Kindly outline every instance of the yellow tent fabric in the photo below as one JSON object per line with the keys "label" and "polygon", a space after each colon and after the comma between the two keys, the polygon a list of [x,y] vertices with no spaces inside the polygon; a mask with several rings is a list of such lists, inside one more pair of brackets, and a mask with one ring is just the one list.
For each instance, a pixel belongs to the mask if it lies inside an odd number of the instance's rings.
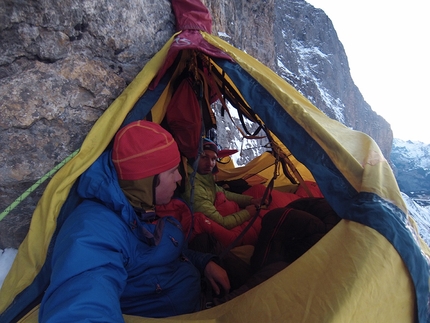
{"label": "yellow tent fabric", "polygon": [[[223,305],[197,313],[161,319],[154,319],[125,316],[126,322],[331,322],[416,322],[416,301],[414,285],[402,259],[387,239],[372,228],[348,220],[343,220],[310,250],[295,262],[277,275],[246,293]],[[207,42],[229,54],[235,61],[263,86],[324,150],[338,169],[357,192],[372,192],[408,213],[391,170],[376,144],[366,135],[349,129],[327,117],[294,89],[273,72],[253,58],[214,36],[200,32]],[[94,161],[105,149],[136,102],[146,90],[160,68],[175,37],[174,35],[95,124],[85,140],[79,153],[54,176],[35,210],[28,235],[20,247],[15,261],[0,291],[0,313],[4,312],[12,303],[17,295],[32,283],[45,261],[49,244],[56,227],[56,219],[73,183]],[[161,122],[171,92],[167,89],[152,110],[155,122]],[[20,321],[23,322],[37,322],[37,307]],[[307,169],[294,158],[294,162],[308,180],[313,178]],[[240,175],[243,169],[238,171],[225,169],[224,177],[231,178]],[[430,249],[420,240],[423,253],[430,258]]]}
{"label": "yellow tent fabric", "polygon": [[[351,221],[342,220],[335,228],[298,260],[277,275],[246,293],[225,304],[201,312],[168,318],[158,319],[125,316],[126,323],[161,322],[233,322],[237,323],[260,322],[300,322],[313,323],[330,322],[334,323],[357,322],[415,322],[414,289],[404,264],[390,243],[374,230]],[[37,308],[20,322],[25,323],[37,322]]]}
{"label": "yellow tent fabric", "polygon": [[[216,37],[202,32],[204,39],[213,45],[224,50],[249,73],[266,88],[269,92],[282,106],[324,149],[357,191],[367,191],[376,193],[382,197],[392,201],[406,213],[407,211],[391,169],[375,142],[365,134],[349,129],[340,123],[327,117],[289,84],[267,67],[255,59]],[[384,188],[380,187],[380,183],[384,183]]]}

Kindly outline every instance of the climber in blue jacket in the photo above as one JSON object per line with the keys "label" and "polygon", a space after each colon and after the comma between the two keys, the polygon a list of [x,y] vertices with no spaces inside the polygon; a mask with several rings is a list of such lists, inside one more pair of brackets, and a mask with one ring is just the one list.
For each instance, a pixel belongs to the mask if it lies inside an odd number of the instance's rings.
{"label": "climber in blue jacket", "polygon": [[121,129],[115,137],[113,148],[103,153],[79,179],[78,192],[83,201],[66,220],[60,230],[53,250],[51,279],[41,304],[39,316],[39,322],[123,322],[123,314],[151,317],[164,317],[193,312],[200,309],[200,280],[203,275],[209,280],[215,293],[220,293],[220,288],[228,293],[230,285],[226,272],[214,262],[214,256],[195,252],[185,248],[184,236],[178,221],[171,217],[158,217],[154,211],[154,204],[165,204],[169,202],[181,177],[178,171],[180,156],[177,145],[170,134],[159,125],[148,121],[136,121]]}

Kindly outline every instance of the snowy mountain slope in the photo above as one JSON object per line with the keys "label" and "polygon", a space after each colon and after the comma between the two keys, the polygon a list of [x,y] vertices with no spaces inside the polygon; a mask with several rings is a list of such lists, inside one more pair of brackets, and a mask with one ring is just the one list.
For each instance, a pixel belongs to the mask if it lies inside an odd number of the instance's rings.
{"label": "snowy mountain slope", "polygon": [[395,175],[401,191],[411,196],[417,197],[418,195],[423,196],[430,195],[430,146],[420,142],[405,141],[398,139],[393,139],[393,146],[390,158]]}

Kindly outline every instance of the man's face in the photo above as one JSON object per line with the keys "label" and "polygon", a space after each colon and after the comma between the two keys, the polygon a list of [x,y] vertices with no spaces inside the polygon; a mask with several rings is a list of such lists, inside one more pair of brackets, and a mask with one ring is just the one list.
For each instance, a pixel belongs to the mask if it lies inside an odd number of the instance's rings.
{"label": "man's face", "polygon": [[216,164],[218,155],[214,151],[210,150],[204,150],[204,152],[200,157],[198,165],[197,172],[202,175],[205,175],[211,173]]}
{"label": "man's face", "polygon": [[178,166],[159,174],[159,183],[155,189],[155,197],[156,201],[155,201],[157,205],[161,205],[169,203],[173,195],[177,185],[177,182],[183,179],[178,170]]}

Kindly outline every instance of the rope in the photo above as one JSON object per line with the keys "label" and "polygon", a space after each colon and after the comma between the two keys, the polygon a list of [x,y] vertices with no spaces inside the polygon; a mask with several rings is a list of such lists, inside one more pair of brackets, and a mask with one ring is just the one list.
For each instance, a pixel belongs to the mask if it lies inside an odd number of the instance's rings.
{"label": "rope", "polygon": [[78,153],[80,149],[78,149],[75,151],[67,157],[61,162],[52,169],[41,178],[28,189],[12,203],[0,214],[0,221],[1,221],[16,207],[45,181],[50,177],[62,167],[69,161]]}

